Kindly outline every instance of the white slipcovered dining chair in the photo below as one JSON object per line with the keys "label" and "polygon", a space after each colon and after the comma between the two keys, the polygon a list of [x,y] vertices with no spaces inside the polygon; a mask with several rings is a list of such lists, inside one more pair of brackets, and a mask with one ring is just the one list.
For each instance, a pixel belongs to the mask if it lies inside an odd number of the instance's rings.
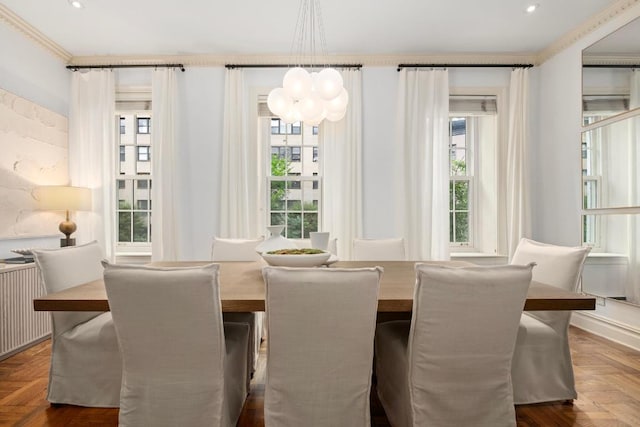
{"label": "white slipcovered dining chair", "polygon": [[[122,372],[122,364],[111,313],[107,312],[67,312],[57,311],[52,313],[51,356],[47,400],[55,404],[68,404],[93,407],[118,407]],[[32,250],[46,294],[56,292],[91,281],[102,279],[103,269],[101,262],[103,255],[100,247],[97,242],[57,249],[46,249]]]}
{"label": "white slipcovered dining chair", "polygon": [[377,392],[389,421],[394,427],[419,426],[457,427],[462,426],[516,426],[510,375],[511,362],[519,321],[531,279],[531,266],[504,266],[455,268],[420,263],[416,267],[417,277],[411,321],[400,320],[378,324],[375,342],[377,385]]}
{"label": "white slipcovered dining chair", "polygon": [[354,238],[352,242],[353,248],[353,259],[357,261],[393,261],[406,260],[405,243],[404,238],[370,239],[366,239]]}
{"label": "white slipcovered dining chair", "polygon": [[218,264],[195,267],[169,268],[109,264],[105,262],[104,281],[123,358],[123,373],[120,400],[119,426],[140,426],[236,426],[246,395],[246,378],[249,326],[245,323],[223,323],[219,293]]}
{"label": "white slipcovered dining chair", "polygon": [[379,283],[382,272],[381,268],[346,269],[266,267],[263,271],[266,288],[267,323],[269,340],[267,348],[267,365],[264,408],[266,427],[333,426],[370,427],[369,395],[371,387],[373,347]]}
{"label": "white slipcovered dining chair", "polygon": [[[568,329],[572,311],[530,311],[522,314],[513,360],[512,375],[515,404],[523,404],[576,399],[576,394],[572,362],[568,338]],[[590,249],[589,247],[569,247],[546,244],[523,238],[519,242],[510,264],[524,264],[533,262],[537,264],[533,272],[533,280],[571,291],[577,291],[584,263]]]}
{"label": "white slipcovered dining chair", "polygon": [[[256,246],[264,240],[263,238],[253,239],[241,239],[213,237],[211,261],[258,261],[262,259],[256,251]],[[256,312],[254,313],[223,313],[223,318],[225,322],[241,322],[248,323],[251,331],[250,337],[250,352],[248,360],[249,365],[248,376],[248,382],[257,368],[260,347],[264,334],[264,312]]]}

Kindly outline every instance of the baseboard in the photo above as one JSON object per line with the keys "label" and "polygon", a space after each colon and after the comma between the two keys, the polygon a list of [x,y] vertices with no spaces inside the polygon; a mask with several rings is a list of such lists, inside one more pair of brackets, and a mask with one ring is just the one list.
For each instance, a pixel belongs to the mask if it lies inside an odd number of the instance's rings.
{"label": "baseboard", "polygon": [[49,333],[45,335],[30,342],[20,346],[4,354],[0,355],[0,361],[4,360],[33,346],[41,342],[51,338],[51,334]]}
{"label": "baseboard", "polygon": [[571,320],[571,325],[625,346],[629,347],[640,352],[640,330],[636,328],[604,317],[589,313],[579,312],[573,312]]}

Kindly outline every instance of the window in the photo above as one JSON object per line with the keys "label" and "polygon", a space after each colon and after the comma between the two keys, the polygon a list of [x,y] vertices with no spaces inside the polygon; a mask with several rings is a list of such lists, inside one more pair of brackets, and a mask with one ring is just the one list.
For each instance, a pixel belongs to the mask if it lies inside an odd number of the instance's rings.
{"label": "window", "polygon": [[[116,183],[118,204],[116,214],[117,223],[116,242],[116,253],[128,251],[148,253],[151,249],[151,189],[152,183],[150,158],[151,154],[150,115],[148,111],[129,110],[126,102],[118,102],[116,121],[119,130],[116,134],[119,155],[115,166],[118,173],[118,178]],[[141,103],[136,103],[134,108],[140,108]]]}
{"label": "window", "polygon": [[469,222],[470,204],[470,194],[469,190],[472,178],[467,169],[468,162],[467,161],[468,151],[470,148],[466,130],[467,118],[463,117],[452,117],[449,123],[450,128],[449,137],[449,170],[450,180],[449,184],[450,236],[450,243],[454,245],[469,245],[472,243],[470,234],[471,230],[471,226]]}
{"label": "window", "polygon": [[318,135],[318,126],[313,126],[312,129],[312,134],[314,135]]}
{"label": "window", "polygon": [[137,160],[141,162],[146,162],[150,161],[150,147],[148,146],[138,146],[137,149]]}
{"label": "window", "polygon": [[138,117],[137,120],[137,133],[140,134],[150,134],[150,118],[148,117]]}
{"label": "window", "polygon": [[[498,244],[497,233],[497,214],[498,201],[497,186],[497,134],[498,124],[497,97],[493,95],[454,95],[450,96],[449,138],[448,142],[449,164],[449,200],[450,244],[452,252],[469,251],[496,253]],[[490,232],[491,227],[495,228]]]}
{"label": "window", "polygon": [[[318,139],[311,126],[307,126],[300,122],[288,125],[279,119],[271,116],[270,110],[261,104],[259,109],[262,120],[270,120],[270,135],[262,135],[260,139],[269,141],[269,149],[265,150],[267,154],[265,159],[266,165],[268,196],[266,201],[267,225],[285,225],[284,235],[288,238],[308,238],[310,232],[319,230],[319,212],[321,180],[319,174],[318,149]],[[260,130],[265,127],[258,124]]]}
{"label": "window", "polygon": [[[601,129],[593,132],[582,132],[581,156],[582,160],[583,209],[591,209],[600,207],[600,202],[602,198],[601,189],[602,169],[603,167],[600,149],[603,137]],[[582,227],[583,243],[590,246],[595,249],[601,247],[600,236],[602,232],[600,223],[601,217],[597,215],[584,215]],[[608,115],[590,115],[586,114],[584,120],[584,125],[588,125],[597,121],[605,119]]]}

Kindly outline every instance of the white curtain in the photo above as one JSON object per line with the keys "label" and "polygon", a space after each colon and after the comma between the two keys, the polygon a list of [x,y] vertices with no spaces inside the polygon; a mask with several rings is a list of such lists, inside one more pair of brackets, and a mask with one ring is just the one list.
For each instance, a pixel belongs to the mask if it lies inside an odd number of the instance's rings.
{"label": "white curtain", "polygon": [[507,207],[507,245],[509,260],[512,256],[521,237],[530,237],[531,231],[529,180],[527,163],[528,153],[528,123],[529,81],[528,69],[522,68],[515,68],[511,74],[509,93],[509,115],[507,147],[506,203]]}
{"label": "white curtain", "polygon": [[[629,272],[626,286],[625,295],[629,301],[638,304],[640,303],[640,214],[630,214],[630,232],[628,237],[629,253]],[[640,206],[640,117],[636,116],[631,119],[629,132],[630,142],[630,154],[629,158],[630,174],[631,206]],[[633,70],[631,74],[630,90],[630,109],[640,108],[640,70]]]}
{"label": "white curtain", "polygon": [[260,210],[260,202],[259,191],[260,175],[259,148],[256,141],[250,141],[247,123],[246,101],[244,93],[244,75],[242,69],[227,69],[225,85],[223,147],[222,154],[220,215],[219,236],[229,238],[253,238],[264,233],[258,229]]}
{"label": "white curtain", "polygon": [[449,94],[447,70],[426,70],[410,71],[403,69],[400,73],[398,100],[397,140],[398,156],[397,209],[402,235],[406,240],[408,258],[412,260],[449,260],[449,163],[448,152]]}
{"label": "white curtain", "polygon": [[346,69],[341,72],[345,88],[349,95],[349,103],[345,117],[338,122],[322,121],[319,133],[319,144],[321,152],[323,188],[321,219],[321,231],[329,231],[331,236],[337,238],[337,251],[341,259],[352,259],[352,239],[362,236],[362,89],[361,70]]}
{"label": "white curtain", "polygon": [[69,172],[71,185],[92,188],[92,212],[76,212],[78,229],[75,235],[78,244],[86,243],[96,239],[101,246],[106,259],[113,260],[116,224],[115,205],[116,196],[115,191],[114,141],[115,119],[115,90],[114,75],[111,70],[91,70],[87,72],[74,72],[72,76],[69,125]]}
{"label": "white curtain", "polygon": [[176,145],[177,141],[177,90],[176,71],[172,68],[162,68],[153,70],[152,77],[152,110],[153,114],[151,134],[152,138],[152,147],[151,155],[153,180],[151,194],[152,204],[152,260],[160,260],[169,261],[178,260],[179,256],[178,243],[180,222],[178,216],[179,205],[176,163],[177,157]]}

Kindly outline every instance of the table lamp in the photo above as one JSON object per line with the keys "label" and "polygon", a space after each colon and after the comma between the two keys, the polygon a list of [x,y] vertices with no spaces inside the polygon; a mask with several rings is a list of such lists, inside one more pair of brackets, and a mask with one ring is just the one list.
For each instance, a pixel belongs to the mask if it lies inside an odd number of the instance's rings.
{"label": "table lamp", "polygon": [[69,186],[45,186],[34,189],[34,195],[39,203],[39,209],[43,210],[66,211],[66,220],[59,223],[59,229],[66,237],[60,239],[60,247],[75,246],[75,238],[70,237],[72,233],[76,231],[77,227],[75,223],[70,220],[70,211],[87,211],[91,210],[91,191],[89,188]]}

